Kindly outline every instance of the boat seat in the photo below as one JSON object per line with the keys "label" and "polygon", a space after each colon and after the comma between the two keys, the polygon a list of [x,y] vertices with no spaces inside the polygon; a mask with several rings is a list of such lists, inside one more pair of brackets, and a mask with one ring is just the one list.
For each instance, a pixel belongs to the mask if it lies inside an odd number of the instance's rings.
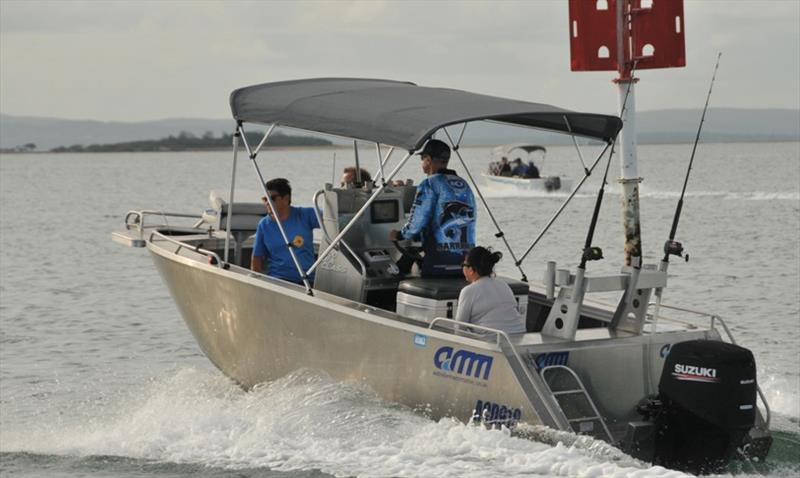
{"label": "boat seat", "polygon": [[[398,291],[409,295],[436,300],[447,300],[458,299],[460,292],[468,283],[465,279],[461,278],[414,278],[401,281],[398,286]],[[511,287],[514,296],[527,295],[529,290],[529,285],[524,282],[505,277],[498,276],[497,278],[503,280]]]}
{"label": "boat seat", "polygon": [[[256,232],[260,220],[267,214],[265,206],[260,202],[234,202],[231,209],[225,197],[221,191],[212,190],[209,195],[210,209],[206,209],[202,215],[203,221],[215,229],[221,231],[229,230],[234,241],[234,264],[243,265],[243,243]],[[228,229],[229,209],[233,212],[230,222],[230,229]]]}
{"label": "boat seat", "polygon": [[[401,281],[398,285],[396,313],[404,316],[424,320],[429,322],[437,317],[452,319],[456,317],[460,292],[468,283],[464,278],[452,277],[454,278],[414,278]],[[511,288],[517,304],[517,309],[524,317],[527,313],[528,293],[529,288],[527,283],[503,277],[497,278],[508,283]]]}
{"label": "boat seat", "polygon": [[[251,234],[255,232],[259,222],[266,214],[266,210],[264,204],[260,202],[235,202],[232,207],[233,215],[230,224],[230,232],[250,232]],[[228,230],[228,214],[229,206],[226,197],[219,191],[214,190],[209,194],[210,209],[206,209],[203,214],[203,220],[218,230]]]}

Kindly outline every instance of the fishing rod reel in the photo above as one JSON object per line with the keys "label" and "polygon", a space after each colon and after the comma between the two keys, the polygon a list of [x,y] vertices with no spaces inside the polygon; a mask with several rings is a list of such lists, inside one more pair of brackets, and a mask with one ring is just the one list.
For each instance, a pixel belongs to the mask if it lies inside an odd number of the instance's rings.
{"label": "fishing rod reel", "polygon": [[689,255],[685,251],[681,242],[674,240],[667,240],[664,245],[664,249],[665,257],[672,255],[683,258],[685,262],[689,262]]}
{"label": "fishing rod reel", "polygon": [[582,256],[582,262],[584,263],[590,261],[595,261],[599,260],[604,259],[602,248],[594,246],[584,248]]}

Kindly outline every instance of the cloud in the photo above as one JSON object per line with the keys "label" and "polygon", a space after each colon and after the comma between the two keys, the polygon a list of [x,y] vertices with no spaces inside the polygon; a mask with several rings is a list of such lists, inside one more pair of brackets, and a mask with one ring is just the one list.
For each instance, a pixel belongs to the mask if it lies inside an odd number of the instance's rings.
{"label": "cloud", "polygon": [[[101,119],[151,119],[176,116],[227,117],[227,94],[234,88],[248,84],[305,77],[342,76],[391,78],[555,104],[572,108],[610,112],[616,109],[616,90],[610,82],[615,73],[570,73],[567,4],[560,0],[486,2],[304,1],[293,2],[273,1],[144,1],[128,2],[3,0],[0,4],[0,110],[6,113]],[[800,1],[774,0],[767,6],[762,1],[710,2],[685,1],[688,68],[641,72],[639,108],[695,107],[706,92],[716,51],[724,50],[716,104],[721,106],[800,107],[797,22],[800,18]]]}

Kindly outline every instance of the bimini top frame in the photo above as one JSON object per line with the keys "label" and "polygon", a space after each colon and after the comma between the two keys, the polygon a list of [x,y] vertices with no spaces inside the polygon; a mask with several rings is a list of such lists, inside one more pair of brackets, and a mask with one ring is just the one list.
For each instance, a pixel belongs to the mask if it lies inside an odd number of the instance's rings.
{"label": "bimini top frame", "polygon": [[418,150],[433,133],[446,126],[484,120],[548,130],[583,136],[609,142],[614,139],[622,127],[622,120],[615,116],[575,112],[553,106],[478,94],[452,89],[423,87],[407,82],[385,80],[338,78],[320,78],[270,83],[241,88],[231,92],[230,101],[233,116],[237,121],[265,124],[275,124],[403,148],[409,151]]}
{"label": "bimini top frame", "polygon": [[[583,159],[574,136],[578,135],[604,141],[606,145],[590,167],[584,166],[585,175],[539,236],[543,235],[591,173],[622,127],[622,121],[617,116],[579,113],[547,105],[506,99],[449,89],[419,87],[412,83],[384,80],[323,78],[263,84],[234,90],[230,98],[233,115],[238,124],[234,140],[234,160],[232,177],[236,175],[236,154],[241,140],[255,169],[264,196],[270,207],[275,209],[264,183],[264,178],[255,158],[277,125],[376,143],[380,168],[381,184],[345,227],[305,272],[300,265],[278,218],[276,222],[308,293],[313,294],[308,277],[339,242],[407,161],[437,131],[443,131],[460,160],[498,232],[495,237],[503,239],[522,275],[523,280],[527,280],[520,265],[537,241],[519,260],[511,249],[460,154],[459,146],[468,122],[484,120],[559,132],[571,135],[583,164]],[[248,144],[243,128],[243,122],[266,124],[270,127],[256,148]],[[395,147],[407,149],[407,153],[388,175],[382,169]],[[453,140],[446,128],[458,124],[463,126],[457,142]],[[386,156],[381,158],[380,144],[391,146]],[[234,184],[232,178],[229,208],[234,204]],[[229,233],[226,237],[225,260],[227,264]]]}

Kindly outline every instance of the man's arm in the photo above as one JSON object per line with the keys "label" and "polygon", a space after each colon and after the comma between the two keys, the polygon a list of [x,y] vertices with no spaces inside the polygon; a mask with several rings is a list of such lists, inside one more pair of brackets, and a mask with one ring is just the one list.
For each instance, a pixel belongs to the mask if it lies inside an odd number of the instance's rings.
{"label": "man's arm", "polygon": [[264,236],[266,233],[266,217],[260,221],[256,230],[256,235],[254,241],[253,250],[251,258],[251,264],[250,269],[255,272],[263,274],[264,258],[267,254],[267,249],[265,243]]}
{"label": "man's arm", "polygon": [[410,238],[418,236],[428,225],[431,221],[436,205],[435,195],[428,180],[423,180],[418,187],[408,221],[401,230],[400,233],[404,238]]}

